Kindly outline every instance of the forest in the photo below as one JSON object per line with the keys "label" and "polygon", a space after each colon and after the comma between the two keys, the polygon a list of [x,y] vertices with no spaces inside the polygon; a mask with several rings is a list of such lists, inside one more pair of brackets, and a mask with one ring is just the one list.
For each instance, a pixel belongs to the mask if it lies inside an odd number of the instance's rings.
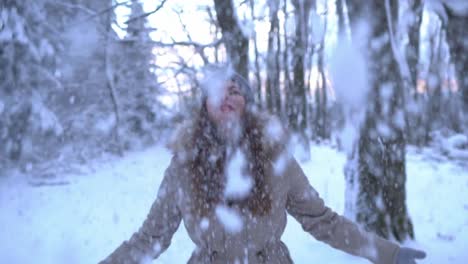
{"label": "forest", "polygon": [[[228,65],[248,81],[254,94],[255,105],[262,111],[278,117],[292,135],[290,143],[295,155],[310,173],[331,171],[339,180],[339,187],[325,187],[332,202],[347,217],[380,236],[401,243],[414,243],[434,249],[441,243],[452,250],[445,259],[442,250],[426,263],[460,263],[468,258],[461,245],[468,242],[468,98],[468,0],[386,0],[372,1],[350,0],[207,0],[199,1],[165,0],[148,1],[138,0],[0,0],[0,190],[1,216],[21,211],[4,219],[0,224],[17,226],[16,221],[34,221],[36,227],[69,220],[66,214],[55,217],[43,215],[38,210],[60,211],[66,204],[66,193],[79,189],[73,202],[90,209],[95,201],[110,218],[104,220],[97,209],[80,213],[82,218],[72,221],[92,228],[85,232],[88,241],[95,226],[107,223],[123,223],[131,231],[140,224],[162,176],[162,170],[157,163],[167,164],[170,158],[164,146],[180,123],[193,118],[200,105],[202,83],[206,70],[214,65]],[[77,242],[64,248],[45,241],[39,263],[63,263],[63,257],[73,257],[75,263],[96,262],[112,248],[103,241],[91,243],[93,248],[88,259],[85,253],[64,253],[79,247]],[[141,216],[126,219],[122,214],[131,208],[132,198],[123,202],[128,208],[115,213],[110,200],[99,200],[95,194],[107,191],[115,183],[119,191],[130,196],[139,189],[131,183],[133,174],[139,174],[136,184],[146,190],[146,208],[140,205]],[[431,199],[441,204],[450,192],[446,202],[453,204],[457,209],[431,211],[431,219],[455,217],[459,226],[451,228],[439,223],[420,221],[413,218],[425,218],[424,201],[442,181],[444,190]],[[0,245],[0,262],[21,263],[28,260],[21,249],[9,250]],[[435,242],[422,241],[417,235],[429,232],[434,225],[442,229],[433,234]],[[125,177],[125,184],[119,177],[105,174],[115,165]],[[112,245],[127,237],[129,231],[119,231]],[[294,258],[299,263],[309,263],[299,252]],[[328,186],[327,176],[315,183]],[[343,263],[344,257],[339,255],[333,263]],[[159,263],[170,263],[171,253]],[[425,189],[415,184],[427,181]],[[126,184],[132,186],[128,192],[122,190]],[[31,240],[27,245],[34,248],[37,243]],[[322,153],[331,159],[320,160]],[[85,183],[87,177],[94,179]]]}

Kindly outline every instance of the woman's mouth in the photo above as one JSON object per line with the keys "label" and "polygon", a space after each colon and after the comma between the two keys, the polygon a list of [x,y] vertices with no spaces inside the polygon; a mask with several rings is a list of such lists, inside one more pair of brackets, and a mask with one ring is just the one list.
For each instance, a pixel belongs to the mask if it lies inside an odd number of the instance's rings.
{"label": "woman's mouth", "polygon": [[228,104],[222,104],[220,110],[221,108],[221,112],[226,113],[226,112],[230,112],[234,111],[234,107]]}

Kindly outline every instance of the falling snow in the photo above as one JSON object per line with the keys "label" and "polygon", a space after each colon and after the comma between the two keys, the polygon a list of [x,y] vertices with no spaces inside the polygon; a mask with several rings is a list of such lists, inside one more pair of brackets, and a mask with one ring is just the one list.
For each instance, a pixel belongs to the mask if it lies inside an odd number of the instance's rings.
{"label": "falling snow", "polygon": [[251,176],[244,174],[246,163],[245,159],[245,155],[238,149],[237,149],[232,159],[228,161],[226,174],[227,180],[226,187],[224,192],[224,196],[229,199],[240,199],[244,198],[248,196],[253,186],[253,180]]}
{"label": "falling snow", "polygon": [[238,212],[234,209],[221,205],[220,205],[216,207],[215,211],[217,218],[224,227],[225,229],[228,233],[238,233],[242,231],[243,225],[243,221],[241,216],[239,212]]}

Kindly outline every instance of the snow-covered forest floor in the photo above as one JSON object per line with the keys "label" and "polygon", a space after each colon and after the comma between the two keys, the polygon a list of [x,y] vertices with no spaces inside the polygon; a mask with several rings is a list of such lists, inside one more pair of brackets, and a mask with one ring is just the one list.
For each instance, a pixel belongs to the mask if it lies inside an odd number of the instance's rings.
{"label": "snow-covered forest floor", "polygon": [[[2,239],[0,246],[0,263],[96,263],[107,255],[138,228],[144,219],[154,199],[164,171],[170,160],[170,154],[164,147],[156,146],[141,152],[130,153],[123,158],[108,156],[56,178],[39,179],[32,173],[28,175],[13,173],[0,179],[0,232]],[[428,258],[418,263],[468,263],[468,164],[446,158],[432,149],[417,149],[409,146],[407,157],[407,191],[408,207],[415,229],[417,240],[407,244],[425,250],[428,254]],[[344,205],[344,178],[342,170],[346,155],[331,147],[313,145],[311,151],[311,161],[301,164],[311,183],[319,192],[329,206],[342,214]],[[347,263],[356,264],[369,262],[345,254],[317,241],[303,231],[293,218],[289,218],[283,239],[289,247],[293,260],[297,263]],[[185,263],[194,247],[182,224],[173,238],[171,247],[154,263]]]}

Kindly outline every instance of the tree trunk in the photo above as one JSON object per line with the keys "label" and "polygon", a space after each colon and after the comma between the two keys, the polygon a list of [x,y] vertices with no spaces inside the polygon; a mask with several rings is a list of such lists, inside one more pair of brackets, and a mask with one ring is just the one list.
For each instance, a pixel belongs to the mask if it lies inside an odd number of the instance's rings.
{"label": "tree trunk", "polygon": [[346,0],[336,0],[336,10],[338,18],[338,33],[340,38],[344,37],[346,33],[346,16],[344,8],[345,3],[343,2]]}
{"label": "tree trunk", "polygon": [[321,80],[321,84],[319,92],[319,96],[321,97],[320,103],[322,103],[316,107],[318,107],[317,111],[319,116],[318,129],[318,136],[323,139],[329,139],[329,129],[327,128],[328,124],[327,115],[327,81],[325,71],[325,64],[324,60],[325,52],[325,36],[327,29],[327,17],[325,17],[324,34],[321,39],[320,48],[318,52],[318,67]]}
{"label": "tree trunk", "polygon": [[409,18],[411,22],[408,26],[408,44],[405,50],[405,59],[407,60],[409,71],[409,79],[404,81],[407,86],[405,89],[405,97],[407,100],[407,119],[406,133],[409,142],[414,144],[421,145],[423,141],[425,131],[424,130],[424,113],[422,110],[424,103],[424,98],[418,96],[417,86],[419,77],[418,75],[420,36],[420,30],[423,12],[423,4],[422,0],[413,0],[409,1]]}
{"label": "tree trunk", "polygon": [[246,79],[248,79],[249,65],[249,58],[248,54],[249,46],[249,40],[247,36],[245,36],[238,22],[232,0],[214,0],[215,8],[218,22],[221,28],[223,37],[223,42],[226,48],[227,54],[235,70]]}
{"label": "tree trunk", "polygon": [[456,75],[459,89],[462,94],[463,107],[462,111],[465,113],[468,113],[468,78],[466,74],[466,70],[468,69],[468,41],[466,40],[468,33],[467,29],[468,21],[468,12],[460,13],[456,13],[446,6],[445,8],[447,15],[448,19],[447,30],[447,41],[449,45],[450,49],[450,55],[453,62],[454,62]]}
{"label": "tree trunk", "polygon": [[[322,46],[319,52],[318,64],[321,81],[321,85],[319,95],[321,98],[319,107],[318,111],[319,115],[318,132],[319,137],[323,139],[329,139],[329,129],[327,128],[328,124],[327,115],[327,103],[328,105],[327,98],[327,81],[325,73],[324,64],[324,47]],[[321,45],[325,44],[323,40]]]}
{"label": "tree trunk", "polygon": [[443,94],[442,93],[443,73],[442,40],[444,32],[442,28],[438,27],[435,33],[430,38],[429,44],[430,50],[430,54],[428,76],[427,88],[426,93],[427,97],[426,104],[426,111],[423,113],[424,117],[424,139],[423,144],[428,144],[431,139],[430,136],[431,132],[441,127],[441,113],[442,107],[441,102]]}
{"label": "tree trunk", "polygon": [[[262,104],[262,93],[261,89],[262,85],[262,81],[260,73],[259,59],[259,55],[257,41],[257,36],[256,31],[253,31],[253,37],[254,49],[255,57],[254,61],[255,65],[255,75],[257,84],[256,95],[257,103],[261,108]],[[252,0],[250,0],[251,14],[252,20],[254,24],[255,18],[255,2]]]}
{"label": "tree trunk", "polygon": [[295,17],[295,33],[292,64],[293,64],[293,86],[291,87],[292,91],[292,97],[287,102],[289,105],[288,109],[290,126],[294,132],[305,131],[307,122],[307,101],[306,94],[307,90],[305,86],[305,79],[304,58],[308,43],[307,44],[309,14],[313,5],[315,5],[315,1],[311,0],[293,0],[292,3],[294,7]]}
{"label": "tree trunk", "polygon": [[348,166],[348,174],[358,179],[350,179],[358,182],[357,187],[358,191],[356,205],[355,219],[368,229],[385,238],[393,237],[400,242],[408,238],[414,238],[413,227],[406,208],[406,198],[405,187],[406,177],[405,164],[404,109],[404,92],[398,63],[392,51],[393,36],[390,34],[388,21],[392,22],[391,26],[395,28],[398,12],[398,0],[387,0],[390,8],[386,10],[385,5],[376,1],[362,1],[354,0],[348,5],[350,12],[351,23],[355,25],[358,19],[367,18],[370,27],[369,38],[364,51],[368,60],[369,80],[371,87],[365,121],[361,129],[357,149],[357,161],[353,162],[356,166]]}
{"label": "tree trunk", "polygon": [[279,30],[279,21],[278,14],[279,4],[279,0],[273,0],[268,2],[270,13],[270,30],[268,36],[267,68],[266,93],[266,101],[267,109],[272,113],[278,113],[279,111],[277,103],[277,98],[280,94],[277,94],[279,83],[279,77],[277,51],[279,47],[278,47],[276,39],[277,33]]}
{"label": "tree trunk", "polygon": [[[275,72],[277,76],[277,82],[275,86],[274,87],[274,103],[277,115],[278,113],[279,115],[282,111],[282,98],[280,86],[280,77],[281,67],[280,63],[281,63],[280,59],[281,51],[281,37],[279,25],[279,20],[278,22],[278,26],[276,34],[276,42],[275,63]],[[280,1],[278,0],[278,6],[277,13],[279,8],[279,3]]]}
{"label": "tree trunk", "polygon": [[285,120],[289,118],[290,106],[291,105],[287,103],[293,98],[292,91],[292,82],[290,77],[289,56],[289,48],[288,50],[289,44],[288,35],[286,31],[288,19],[289,19],[289,16],[287,12],[287,6],[288,0],[284,0],[283,7],[284,21],[283,25],[284,31],[284,40],[283,61],[284,81],[284,85],[285,99],[286,105],[282,114],[283,119]]}
{"label": "tree trunk", "polygon": [[412,94],[417,94],[416,91],[418,76],[419,51],[420,39],[420,29],[422,20],[423,6],[422,0],[411,0],[410,3],[411,15],[413,18],[412,23],[409,24],[408,33],[408,37],[409,41],[408,45],[406,49],[406,58],[408,62],[409,69],[411,77],[411,88]]}
{"label": "tree trunk", "polygon": [[111,12],[106,13],[107,19],[106,31],[105,40],[105,67],[106,81],[106,85],[109,90],[110,97],[112,102],[113,109],[115,117],[115,121],[113,133],[112,135],[116,145],[116,150],[119,155],[122,155],[123,151],[122,148],[122,144],[120,134],[121,116],[120,105],[116,89],[115,82],[115,77],[110,57],[111,55],[111,48],[112,39],[111,41],[112,32],[111,21],[112,17]]}

